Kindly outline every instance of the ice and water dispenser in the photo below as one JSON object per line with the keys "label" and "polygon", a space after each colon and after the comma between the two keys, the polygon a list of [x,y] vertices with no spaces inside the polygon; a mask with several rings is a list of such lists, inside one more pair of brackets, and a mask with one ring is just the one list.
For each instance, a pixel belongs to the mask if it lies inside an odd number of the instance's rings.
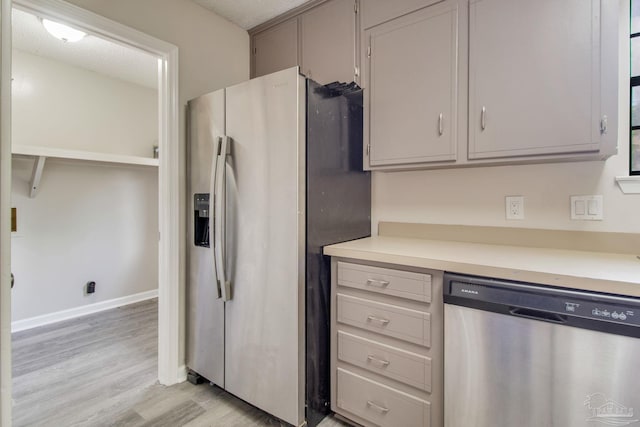
{"label": "ice and water dispenser", "polygon": [[200,193],[194,195],[194,242],[196,246],[206,247],[210,247],[210,240],[209,219],[210,215],[209,200],[209,193]]}

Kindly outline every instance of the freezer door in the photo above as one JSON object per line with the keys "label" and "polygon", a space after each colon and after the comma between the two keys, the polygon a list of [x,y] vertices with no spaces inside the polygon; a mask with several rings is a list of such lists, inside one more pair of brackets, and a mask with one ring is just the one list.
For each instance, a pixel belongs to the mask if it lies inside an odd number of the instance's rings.
{"label": "freezer door", "polygon": [[198,215],[194,201],[196,194],[209,194],[209,211],[210,220],[205,222],[206,226],[211,226],[213,217],[212,176],[217,146],[220,137],[225,134],[225,121],[224,108],[225,92],[221,90],[200,97],[189,102],[188,115],[188,200],[190,207],[188,214],[188,273],[186,319],[187,323],[186,352],[187,366],[219,386],[224,387],[224,303],[218,296],[218,289],[214,267],[213,232],[209,230],[209,247],[195,245],[197,239],[201,245],[203,240],[200,235],[196,240],[195,225]]}
{"label": "freezer door", "polygon": [[304,80],[295,67],[228,88],[226,95],[227,108],[226,117],[227,134],[232,140],[230,154],[227,158],[227,279],[231,285],[230,300],[226,302],[226,390],[292,425],[300,425],[304,420],[304,224],[305,215],[304,149]]}

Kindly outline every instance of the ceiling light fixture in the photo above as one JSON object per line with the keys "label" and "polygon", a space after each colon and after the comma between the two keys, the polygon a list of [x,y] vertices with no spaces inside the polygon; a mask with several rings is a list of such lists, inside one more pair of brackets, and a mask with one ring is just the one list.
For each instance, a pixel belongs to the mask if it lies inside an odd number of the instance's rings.
{"label": "ceiling light fixture", "polygon": [[87,34],[86,33],[63,24],[46,19],[42,19],[42,23],[45,29],[53,36],[65,42],[77,42],[84,38]]}

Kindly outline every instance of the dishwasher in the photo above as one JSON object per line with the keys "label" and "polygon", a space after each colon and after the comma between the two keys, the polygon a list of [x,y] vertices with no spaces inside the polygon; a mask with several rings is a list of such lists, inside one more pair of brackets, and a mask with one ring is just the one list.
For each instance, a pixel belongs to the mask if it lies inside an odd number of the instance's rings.
{"label": "dishwasher", "polygon": [[445,427],[557,427],[640,426],[640,299],[526,283],[446,273],[444,277],[445,327]]}

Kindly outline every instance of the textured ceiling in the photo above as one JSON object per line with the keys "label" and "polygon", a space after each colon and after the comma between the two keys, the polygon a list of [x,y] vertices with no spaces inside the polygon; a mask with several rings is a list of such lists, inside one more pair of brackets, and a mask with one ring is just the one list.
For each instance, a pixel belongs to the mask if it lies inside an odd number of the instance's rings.
{"label": "textured ceiling", "polygon": [[193,0],[202,6],[215,12],[246,30],[250,29],[300,5],[305,3],[309,0]]}
{"label": "textured ceiling", "polygon": [[89,35],[77,43],[66,43],[53,37],[45,30],[40,21],[36,16],[13,8],[12,18],[13,34],[13,48],[29,53],[52,59],[132,83],[154,89],[157,87],[158,71],[157,58],[144,52],[108,41],[101,38]]}

